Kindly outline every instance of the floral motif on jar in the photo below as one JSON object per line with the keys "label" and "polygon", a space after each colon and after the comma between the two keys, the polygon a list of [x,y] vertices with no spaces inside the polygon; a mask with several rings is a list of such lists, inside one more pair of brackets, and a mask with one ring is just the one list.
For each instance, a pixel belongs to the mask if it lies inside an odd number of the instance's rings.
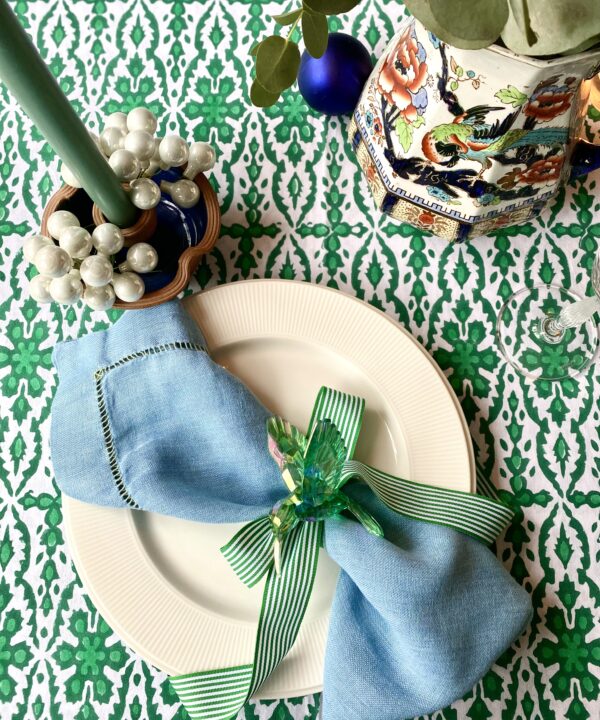
{"label": "floral motif on jar", "polygon": [[[500,46],[482,50],[463,50],[449,46],[426,31],[418,21],[407,18],[377,64],[363,92],[349,130],[355,152],[369,155],[373,161],[367,179],[379,207],[393,216],[457,241],[535,215],[556,193],[563,182],[572,157],[568,147],[574,137],[572,129],[581,82],[598,63],[599,51],[557,59],[520,58]],[[597,118],[595,105],[584,129],[589,142],[596,134],[590,123]],[[592,154],[583,153],[586,159],[575,168],[580,175],[591,170]]]}
{"label": "floral motif on jar", "polygon": [[520,182],[535,184],[555,184],[560,178],[565,161],[565,155],[555,155],[542,159],[536,161],[524,171],[520,172],[519,177]]}
{"label": "floral motif on jar", "polygon": [[567,77],[562,84],[558,84],[559,76],[555,76],[538,84],[524,108],[524,114],[540,122],[548,122],[570,110],[577,83],[574,77]]}
{"label": "floral motif on jar", "polygon": [[423,114],[428,102],[426,86],[428,75],[428,67],[426,61],[426,53],[422,44],[417,41],[414,24],[409,24],[404,31],[382,65],[377,84],[380,92],[390,105],[395,107],[398,113],[406,122],[413,123]]}

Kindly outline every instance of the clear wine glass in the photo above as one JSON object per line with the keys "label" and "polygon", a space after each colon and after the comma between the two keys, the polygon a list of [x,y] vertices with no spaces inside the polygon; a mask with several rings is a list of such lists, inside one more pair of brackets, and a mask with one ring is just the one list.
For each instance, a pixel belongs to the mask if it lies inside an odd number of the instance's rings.
{"label": "clear wine glass", "polygon": [[531,288],[525,288],[512,295],[501,308],[497,321],[496,334],[500,348],[506,360],[522,375],[532,379],[557,381],[576,376],[591,365],[598,346],[598,328],[593,316],[600,311],[600,251],[595,258],[592,271],[591,280],[594,296],[581,298],[564,288],[552,285],[538,285]]}

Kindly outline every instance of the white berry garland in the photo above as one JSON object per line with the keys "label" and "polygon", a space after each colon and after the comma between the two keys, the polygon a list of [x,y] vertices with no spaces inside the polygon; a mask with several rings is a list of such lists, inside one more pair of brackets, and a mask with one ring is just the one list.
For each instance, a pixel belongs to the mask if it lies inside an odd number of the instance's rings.
{"label": "white berry garland", "polygon": [[[60,210],[51,214],[47,223],[47,235],[36,234],[25,239],[23,249],[25,259],[36,267],[38,274],[29,283],[29,295],[40,304],[55,301],[69,306],[81,299],[93,310],[106,310],[112,307],[117,298],[124,302],[135,302],[145,294],[144,282],[138,273],[149,273],[157,267],[159,259],[156,249],[147,243],[137,243],[130,247],[125,261],[114,267],[114,256],[123,249],[124,239],[120,228],[109,222],[88,229],[80,226],[78,218],[69,211]],[[199,201],[200,193],[193,179],[200,173],[213,169],[217,155],[214,148],[206,142],[194,142],[189,145],[179,136],[156,137],[157,119],[148,108],[138,107],[128,113],[114,112],[106,117],[103,129],[99,136],[89,133],[119,179],[129,183],[130,200],[140,210],[149,210],[157,206],[163,193],[169,195],[173,203],[183,208],[193,207]],[[178,168],[187,163],[182,179],[174,182],[161,181],[160,187],[151,177],[162,169]],[[75,171],[63,164],[60,175],[66,184],[76,188],[81,187]]]}

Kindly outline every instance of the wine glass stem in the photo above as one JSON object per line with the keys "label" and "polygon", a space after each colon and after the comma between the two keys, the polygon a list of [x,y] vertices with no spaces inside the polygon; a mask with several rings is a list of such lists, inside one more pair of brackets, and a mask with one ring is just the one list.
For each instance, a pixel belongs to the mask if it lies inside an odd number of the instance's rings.
{"label": "wine glass stem", "polygon": [[579,326],[592,318],[595,313],[600,311],[600,299],[596,296],[583,299],[570,304],[563,308],[558,317],[548,317],[543,323],[542,331],[549,341],[554,342],[559,339],[567,328]]}

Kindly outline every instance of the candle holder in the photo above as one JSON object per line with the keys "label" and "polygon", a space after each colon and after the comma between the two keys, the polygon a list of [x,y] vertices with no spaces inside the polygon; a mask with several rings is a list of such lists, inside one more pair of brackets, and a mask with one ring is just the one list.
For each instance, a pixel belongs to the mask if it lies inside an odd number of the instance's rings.
{"label": "candle holder", "polygon": [[[92,202],[86,192],[82,189],[64,185],[50,198],[42,215],[41,230],[42,235],[48,235],[47,225],[49,216],[54,212],[60,210],[68,210],[77,216],[82,227],[89,228],[94,225],[109,222],[96,204]],[[150,210],[139,210],[137,219],[131,227],[121,228],[124,239],[124,246],[129,247],[137,242],[145,242],[151,239],[156,229],[157,221],[155,208]],[[126,190],[129,184],[123,184]]]}
{"label": "candle holder", "polygon": [[[126,249],[139,242],[146,242],[156,247],[163,262],[160,270],[142,275],[147,291],[138,301],[126,302],[117,299],[113,307],[119,309],[140,309],[157,305],[172,299],[184,290],[193,275],[202,256],[211,251],[219,235],[221,221],[218,200],[212,187],[202,172],[193,179],[200,191],[200,200],[194,208],[185,209],[178,207],[164,193],[158,206],[150,210],[139,210],[135,223],[131,227],[121,228],[125,241],[125,250],[117,255],[117,263],[124,259]],[[91,232],[95,226],[108,222],[101,210],[91,199],[84,190],[65,185],[50,198],[42,216],[41,234],[48,235],[48,219],[53,212],[60,210],[70,211],[78,218],[80,225]],[[176,169],[158,172],[154,178],[159,184],[161,180],[177,181],[182,176]],[[126,190],[129,184],[123,183]]]}

